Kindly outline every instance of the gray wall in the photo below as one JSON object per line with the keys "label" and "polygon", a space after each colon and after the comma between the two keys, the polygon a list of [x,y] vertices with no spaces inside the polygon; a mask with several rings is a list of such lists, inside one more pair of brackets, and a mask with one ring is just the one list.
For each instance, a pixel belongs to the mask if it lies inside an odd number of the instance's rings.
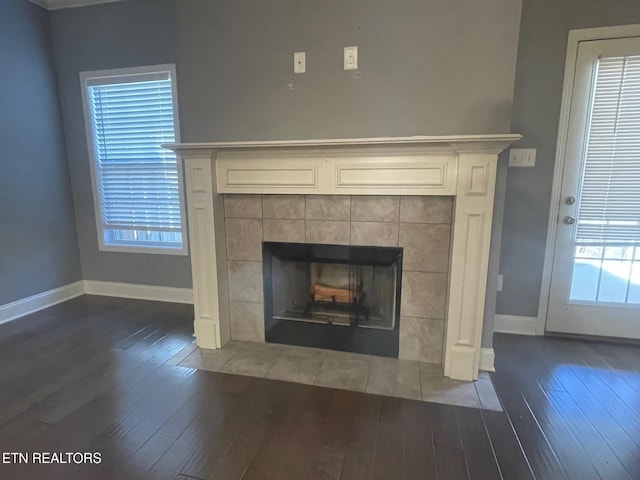
{"label": "gray wall", "polygon": [[[391,4],[383,0],[318,1],[298,0],[260,0],[234,1],[184,0],[178,2],[179,59],[178,70],[183,141],[364,137],[373,136],[502,133],[511,131],[511,113],[521,2],[517,0],[490,0],[479,2],[472,0],[405,0]],[[502,205],[497,203],[488,285],[483,346],[490,347],[492,342]],[[359,49],[359,70],[343,71],[342,60],[343,46],[357,45]],[[306,50],[307,74],[292,74],[292,52]],[[504,178],[503,174],[495,194],[498,203],[504,198]]]}
{"label": "gray wall", "polygon": [[[501,133],[510,131],[515,67],[521,0],[428,0],[404,0],[391,5],[383,0],[312,0],[218,0],[133,0],[126,2],[55,11],[51,14],[69,159],[72,178],[84,278],[90,279],[187,287],[191,285],[187,258],[98,252],[97,241],[78,75],[79,71],[171,62],[177,62],[182,141],[282,139],[407,135]],[[355,44],[359,46],[359,70],[342,70],[342,47]],[[487,301],[488,319],[485,345],[490,345],[496,282],[490,281]],[[292,74],[292,52],[307,51],[307,74]],[[491,264],[497,264],[496,246]]]}
{"label": "gray wall", "polygon": [[0,57],[2,61],[0,81],[0,156],[2,166],[0,173],[0,305],[80,280],[81,275],[68,170],[66,162],[51,43],[49,20],[47,12],[23,0],[1,0],[0,5]]}
{"label": "gray wall", "polygon": [[[404,0],[393,2],[382,0],[182,0],[177,3],[179,42],[178,70],[183,141],[328,138],[428,134],[504,133],[510,130],[513,87],[521,0]],[[359,70],[344,71],[342,65],[343,46],[359,46]],[[306,50],[307,73],[293,76],[293,51]]]}
{"label": "gray wall", "polygon": [[85,71],[176,62],[175,0],[136,0],[87,7],[56,10],[51,13],[51,20],[66,138],[75,207],[83,275],[85,279],[190,288],[191,280],[189,258],[184,256],[104,252],[99,251],[90,173],[90,166],[86,141],[79,72]]}
{"label": "gray wall", "polygon": [[497,313],[514,315],[537,316],[543,264],[561,100],[568,32],[572,29],[640,23],[640,3],[636,0],[524,0],[519,44],[512,130],[525,136],[516,146],[537,148],[537,164],[535,168],[510,168],[508,173],[502,241],[501,270],[504,276],[504,286],[497,299]]}
{"label": "gray wall", "polygon": [[[133,0],[121,3],[55,11],[51,16],[80,244],[84,277],[89,279],[190,287],[189,260],[183,257],[106,253],[98,250],[78,75],[79,71],[173,62],[177,62],[182,141],[240,140],[491,133],[511,131],[511,107],[521,5],[519,0],[486,0],[481,4],[473,0],[406,0],[390,5],[383,0],[367,1],[249,0],[240,2],[233,0]],[[354,44],[359,46],[359,70],[342,70],[342,48]],[[495,289],[493,274],[489,283],[485,345],[490,345]],[[299,50],[307,51],[307,74],[292,74],[292,52]],[[499,240],[500,217],[496,220],[495,239]],[[496,240],[491,265],[497,266]]]}

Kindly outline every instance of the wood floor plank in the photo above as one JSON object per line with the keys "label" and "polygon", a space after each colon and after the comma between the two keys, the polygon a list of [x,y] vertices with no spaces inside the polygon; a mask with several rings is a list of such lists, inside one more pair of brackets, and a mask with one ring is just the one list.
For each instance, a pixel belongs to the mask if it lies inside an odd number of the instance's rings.
{"label": "wood floor plank", "polygon": [[431,409],[436,463],[438,478],[445,478],[453,480],[465,480],[470,479],[459,428],[456,416],[456,408],[448,405],[434,404]]}
{"label": "wood floor plank", "polygon": [[355,392],[345,392],[333,390],[331,394],[331,404],[321,425],[317,452],[311,466],[307,480],[338,480],[341,475],[355,412],[362,399],[362,394]]}
{"label": "wood floor plank", "polygon": [[501,412],[489,411],[483,411],[482,414],[489,436],[493,446],[500,471],[504,480],[514,479],[523,480],[534,480],[534,476],[523,447],[512,426],[507,416]]}
{"label": "wood floor plank", "polygon": [[568,393],[576,404],[590,420],[596,429],[603,433],[610,447],[614,450],[629,472],[640,473],[640,450],[634,441],[620,424],[624,419],[616,419],[598,400],[592,393],[574,374],[570,368],[564,368],[561,377]]}
{"label": "wood floor plank", "polygon": [[0,327],[0,451],[100,451],[102,463],[74,465],[0,464],[0,479],[95,480],[184,480],[227,479],[245,480],[462,479],[487,480],[640,479],[640,347],[553,338],[495,335],[496,372],[490,376],[506,412],[471,409],[179,367],[166,362],[192,341],[192,306],[154,302],[83,296]]}
{"label": "wood floor plank", "polygon": [[293,479],[307,478],[312,470],[313,460],[322,442],[319,426],[327,415],[330,399],[334,391],[333,389],[324,388],[315,392],[303,408],[302,414],[289,431],[276,446],[279,448],[281,457],[274,471],[272,479]]}
{"label": "wood floor plank", "polygon": [[374,464],[374,460],[377,444],[376,442],[378,429],[378,422],[381,404],[381,397],[371,396],[368,395],[363,397],[355,414],[340,478],[343,480],[370,480],[373,476]]}
{"label": "wood floor plank", "polygon": [[[571,472],[571,476],[577,477],[583,480],[597,480],[601,478],[597,471],[590,462],[584,462],[585,452],[582,447],[581,439],[575,437],[566,425],[563,416],[557,415],[554,409],[550,408],[548,398],[541,387],[537,383],[519,385],[519,390],[526,404],[548,443],[555,453],[565,472]],[[565,393],[560,391],[547,391],[547,394],[558,393]]]}
{"label": "wood floor plank", "polygon": [[381,401],[380,415],[378,421],[378,428],[376,442],[377,447],[374,458],[374,473],[373,478],[377,480],[382,480],[390,478],[405,478],[405,446],[404,417],[403,399],[384,397]]}
{"label": "wood floor plank", "polygon": [[631,476],[599,431],[595,428],[567,392],[548,392],[549,404],[563,420],[579,442],[584,454],[583,461],[587,460],[598,472],[602,479],[608,479],[613,478],[623,480],[631,480]]}
{"label": "wood floor plank", "polygon": [[431,479],[437,478],[435,452],[430,404],[424,402],[414,401],[404,401],[405,460],[405,466],[406,480]]}
{"label": "wood floor plank", "polygon": [[237,400],[236,396],[228,392],[217,392],[216,396],[200,397],[194,401],[194,409],[199,413],[165,454],[152,468],[147,477],[156,480],[174,480],[192,459],[206,458],[209,444],[214,435],[217,435],[220,424],[224,419],[229,409]]}
{"label": "wood floor plank", "polygon": [[512,381],[496,374],[493,378],[494,384],[498,390],[502,401],[507,411],[511,423],[527,456],[530,465],[537,480],[552,480],[567,479],[567,475],[562,466],[554,450],[549,443],[521,392]]}
{"label": "wood floor plank", "polygon": [[462,408],[456,410],[456,415],[461,435],[462,443],[470,478],[473,480],[488,480],[501,479],[501,474],[495,456],[491,442],[486,430],[480,409]]}
{"label": "wood floor plank", "polygon": [[266,436],[269,427],[267,422],[246,422],[240,429],[237,435],[218,463],[212,466],[205,474],[203,478],[206,480],[216,480],[220,479],[231,480],[238,480],[242,478],[255,454],[263,442]]}

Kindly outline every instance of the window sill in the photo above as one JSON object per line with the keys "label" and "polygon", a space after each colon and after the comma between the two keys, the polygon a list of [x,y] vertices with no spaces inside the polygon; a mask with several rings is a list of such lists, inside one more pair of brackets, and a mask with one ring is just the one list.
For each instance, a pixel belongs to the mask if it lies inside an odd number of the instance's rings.
{"label": "window sill", "polygon": [[129,246],[123,245],[119,246],[113,245],[100,245],[98,251],[122,253],[145,254],[154,254],[167,255],[186,256],[190,255],[186,246],[182,248],[145,247],[143,246]]}

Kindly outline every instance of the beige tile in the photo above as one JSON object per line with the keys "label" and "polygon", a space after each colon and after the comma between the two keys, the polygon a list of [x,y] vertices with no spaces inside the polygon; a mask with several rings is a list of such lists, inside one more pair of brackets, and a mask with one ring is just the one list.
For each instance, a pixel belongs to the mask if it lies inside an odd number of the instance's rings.
{"label": "beige tile", "polygon": [[445,379],[443,368],[442,364],[437,364],[420,362],[419,365],[420,366],[421,380],[426,377],[430,382],[439,379]]}
{"label": "beige tile", "polygon": [[335,220],[348,221],[350,218],[350,196],[330,195],[308,195],[306,198],[306,205],[305,218],[308,220]]}
{"label": "beige tile", "polygon": [[374,356],[356,353],[350,352],[341,351],[333,350],[325,350],[326,360],[334,360],[338,362],[348,361],[352,361],[364,363],[371,363]]}
{"label": "beige tile", "polygon": [[262,303],[254,303],[230,301],[230,317],[231,337],[235,340],[242,340],[260,342],[264,342],[264,307]]}
{"label": "beige tile", "polygon": [[452,213],[453,197],[425,196],[402,196],[400,200],[400,222],[411,223],[451,223]]}
{"label": "beige tile", "polygon": [[222,348],[225,349],[240,350],[243,346],[247,345],[251,345],[255,343],[256,342],[251,342],[240,340],[233,340],[233,339],[228,341],[224,344]]}
{"label": "beige tile", "polygon": [[263,221],[264,237],[264,241],[275,242],[281,242],[304,243],[305,239],[305,220],[288,220],[266,219]]}
{"label": "beige tile", "polygon": [[263,195],[262,199],[263,205],[263,218],[268,219],[305,219],[305,200],[304,195]]}
{"label": "beige tile", "polygon": [[401,360],[388,358],[374,358],[372,361],[366,391],[368,393],[419,400],[421,399],[420,378],[419,366],[418,362]]}
{"label": "beige tile", "polygon": [[171,365],[177,365],[181,362],[198,348],[194,340],[187,345],[181,349],[168,360],[167,360],[166,364]]}
{"label": "beige tile", "polygon": [[422,398],[425,401],[477,408],[481,407],[473,382],[468,382],[453,380],[443,376],[440,366],[436,368],[432,365],[420,363]]}
{"label": "beige tile", "polygon": [[262,262],[230,261],[227,262],[228,266],[229,290],[229,300],[234,301],[259,302],[263,302],[263,285]]}
{"label": "beige tile", "polygon": [[404,248],[403,261],[403,269],[410,271],[439,272],[447,272],[449,264],[450,225],[444,224],[419,224],[401,223],[399,229],[399,245]]}
{"label": "beige tile", "polygon": [[194,368],[211,371],[219,371],[238,350],[232,349],[221,349],[211,350],[198,348],[180,363],[178,366]]}
{"label": "beige tile", "polygon": [[399,328],[399,358],[409,360],[415,360],[430,363],[440,364],[442,361],[442,357],[444,337],[444,320],[406,317],[401,317]]}
{"label": "beige tile", "polygon": [[364,245],[387,246],[398,246],[398,223],[362,222],[351,222],[351,245]]}
{"label": "beige tile", "polygon": [[396,196],[374,196],[352,196],[351,201],[351,221],[378,222],[398,222],[399,216],[399,209],[400,197]]}
{"label": "beige tile", "polygon": [[300,357],[305,358],[320,358],[324,359],[328,353],[332,353],[324,349],[319,348],[307,347],[296,346],[290,345],[283,345],[283,354],[290,356]]}
{"label": "beige tile", "polygon": [[262,261],[262,220],[256,219],[226,219],[226,230],[227,256],[229,260]]}
{"label": "beige tile", "polygon": [[317,376],[324,361],[322,357],[304,357],[297,355],[290,355],[285,353],[281,355],[267,374],[265,378],[275,379],[306,384],[312,384]]}
{"label": "beige tile", "polygon": [[436,273],[414,272],[404,271],[402,275],[402,286],[401,315],[410,317],[425,318],[444,319],[446,299],[447,281],[447,275],[442,273]]}
{"label": "beige tile", "polygon": [[240,350],[234,355],[230,359],[221,369],[221,372],[238,374],[261,377],[264,377],[272,367],[280,356],[280,352],[276,350],[258,349],[249,349],[245,348]]}
{"label": "beige tile", "polygon": [[366,387],[370,366],[369,362],[353,360],[325,360],[323,363],[319,373],[314,382],[315,385],[363,392]]}
{"label": "beige tile", "polygon": [[333,244],[349,244],[350,238],[350,224],[346,221],[306,221],[306,243]]}
{"label": "beige tile", "polygon": [[503,411],[503,409],[494,387],[492,381],[489,379],[483,379],[479,378],[474,384],[481,405],[483,409],[498,411]]}
{"label": "beige tile", "polygon": [[259,350],[260,351],[264,350],[267,351],[276,352],[280,354],[284,353],[286,346],[281,344],[271,343],[267,343],[264,339],[257,341],[240,341],[237,343],[241,346],[237,349]]}
{"label": "beige tile", "polygon": [[262,218],[262,201],[260,195],[225,194],[224,198],[225,218]]}

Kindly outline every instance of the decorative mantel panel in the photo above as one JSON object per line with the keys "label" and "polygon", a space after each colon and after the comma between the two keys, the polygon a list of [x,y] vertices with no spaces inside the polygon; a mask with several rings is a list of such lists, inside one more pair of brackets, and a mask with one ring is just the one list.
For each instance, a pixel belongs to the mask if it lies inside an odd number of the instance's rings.
{"label": "decorative mantel panel", "polygon": [[222,194],[233,193],[254,194],[375,195],[443,195],[455,197],[443,360],[445,375],[454,379],[475,380],[478,375],[495,184],[497,155],[519,138],[520,134],[432,137],[403,137],[331,140],[252,142],[231,142],[167,145],[185,160],[190,241],[195,308],[194,327],[198,345],[204,348],[221,348],[230,338],[224,221]]}

